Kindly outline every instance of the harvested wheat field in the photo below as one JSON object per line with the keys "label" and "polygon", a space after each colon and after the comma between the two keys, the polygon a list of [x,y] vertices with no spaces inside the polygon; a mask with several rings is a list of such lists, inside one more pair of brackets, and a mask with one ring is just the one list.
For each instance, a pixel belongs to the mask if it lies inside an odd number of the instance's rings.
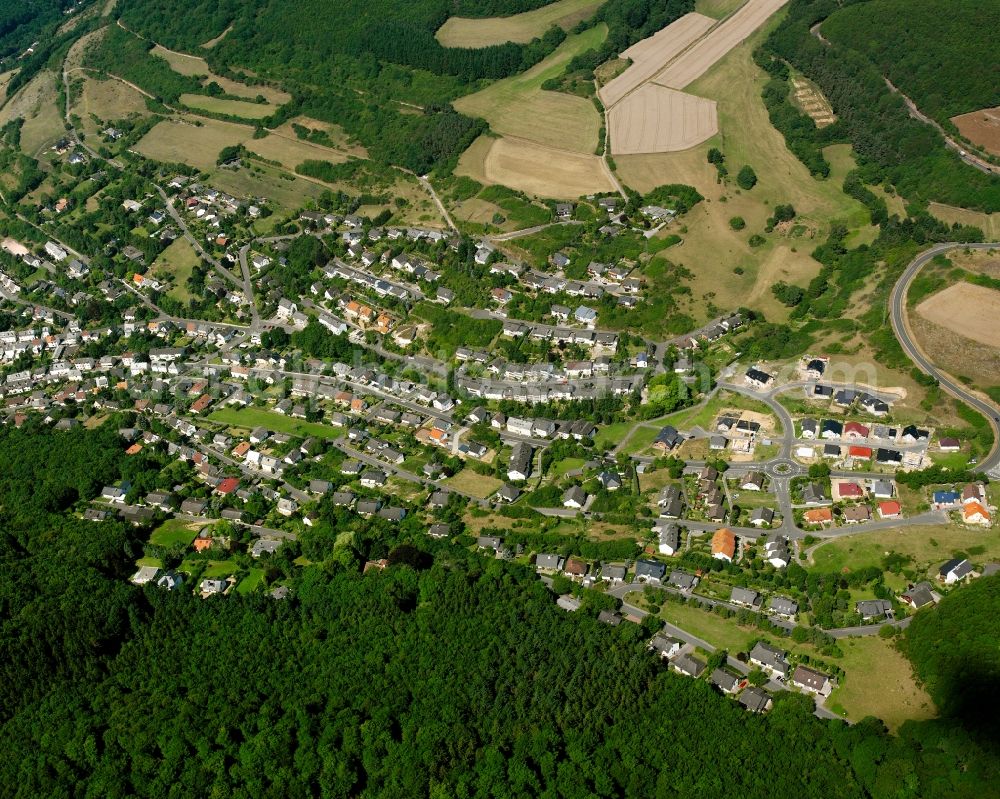
{"label": "harvested wheat field", "polygon": [[982,109],[969,113],[954,117],[951,120],[965,138],[995,155],[1000,155],[1000,106],[997,107]]}
{"label": "harvested wheat field", "polygon": [[614,191],[614,187],[604,169],[602,161],[598,156],[565,151],[518,139],[479,137],[460,159],[456,174],[469,176],[486,183],[498,183],[531,194],[556,199],[573,198],[593,193]]}
{"label": "harvested wheat field", "polygon": [[610,108],[627,94],[651,78],[686,48],[707,32],[717,22],[709,17],[690,12],[651,36],[638,42],[622,52],[621,57],[631,59],[633,64],[620,75],[601,88],[599,94],[604,105]]}
{"label": "harvested wheat field", "polygon": [[249,138],[244,144],[247,149],[268,160],[275,161],[291,170],[308,160],[319,160],[340,163],[350,160],[350,156],[344,152],[303,140],[298,139],[295,135],[271,133],[260,139]]}
{"label": "harvested wheat field", "polygon": [[667,152],[685,150],[706,140],[718,132],[718,121],[715,101],[648,83],[627,96],[609,111],[612,153],[616,155]]}
{"label": "harvested wheat field", "polygon": [[787,0],[749,0],[745,5],[700,39],[653,78],[654,82],[672,88],[683,89],[703,74],[731,50],[741,43],[764,23],[771,15],[784,6]]}
{"label": "harvested wheat field", "polygon": [[909,320],[911,332],[921,348],[934,363],[946,372],[958,378],[965,378],[978,388],[985,388],[1000,385],[1000,350],[954,333],[948,328],[916,315],[911,315]]}
{"label": "harvested wheat field", "polygon": [[961,281],[933,295],[919,304],[916,309],[918,315],[957,334],[989,346],[1000,349],[1000,327],[995,323],[1000,316],[1000,291]]}
{"label": "harvested wheat field", "polygon": [[501,44],[506,42],[527,43],[537,37],[541,37],[550,27],[555,26],[568,30],[580,22],[590,18],[605,0],[557,0],[557,1],[533,10],[505,17],[475,18],[451,17],[436,31],[435,36],[444,47],[461,48],[478,48]]}

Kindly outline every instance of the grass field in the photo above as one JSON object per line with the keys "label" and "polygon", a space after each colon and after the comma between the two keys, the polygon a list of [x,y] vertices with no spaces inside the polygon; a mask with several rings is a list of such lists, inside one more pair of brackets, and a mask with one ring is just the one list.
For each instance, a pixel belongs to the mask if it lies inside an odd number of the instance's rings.
{"label": "grass field", "polygon": [[559,0],[537,9],[506,17],[474,18],[450,17],[437,31],[435,35],[439,42],[446,47],[469,48],[479,48],[509,42],[526,43],[544,34],[550,27],[555,26],[568,30],[581,21],[587,19],[603,4],[604,0]]}
{"label": "grass field", "polygon": [[287,92],[265,86],[253,86],[229,79],[214,73],[204,59],[200,57],[169,50],[157,44],[151,52],[167,61],[174,71],[187,76],[204,76],[204,84],[215,82],[228,94],[255,99],[259,95],[264,97],[270,104],[281,105],[290,101],[291,97]]}
{"label": "grass field", "polygon": [[144,98],[139,92],[123,83],[113,79],[99,80],[88,74],[84,79],[82,92],[72,107],[72,112],[81,118],[83,129],[90,135],[95,135],[104,127],[93,120],[91,114],[103,121],[117,120],[137,116],[145,116],[149,114]]}
{"label": "grass field", "polygon": [[264,570],[257,568],[251,568],[248,573],[236,586],[236,592],[242,594],[247,594],[256,589],[262,584],[264,576]]}
{"label": "grass field", "polygon": [[[244,166],[239,169],[217,169],[211,174],[210,181],[212,186],[220,190],[228,192],[238,197],[265,197],[285,211],[289,211],[302,207],[306,200],[319,198],[325,189],[324,185],[301,177],[290,175],[276,168],[255,164],[251,170]],[[277,215],[273,215],[269,220],[277,219]]]}
{"label": "grass field", "polygon": [[333,439],[341,437],[341,431],[331,426],[291,418],[279,413],[256,407],[247,407],[239,409],[229,408],[216,410],[208,417],[209,421],[219,422],[231,427],[240,427],[248,430],[261,426],[272,431],[300,437],[314,436],[321,438]]}
{"label": "grass field", "polygon": [[827,700],[827,707],[835,712],[845,711],[848,719],[858,721],[870,714],[883,720],[890,730],[896,730],[904,721],[932,718],[937,714],[933,701],[915,681],[911,664],[890,642],[875,636],[840,640],[839,645],[845,655],[836,661],[848,674]]}
{"label": "grass field", "polygon": [[1000,213],[988,214],[931,202],[928,207],[929,212],[934,216],[950,224],[956,223],[976,226],[982,229],[988,241],[1000,241]]}
{"label": "grass field", "polygon": [[[752,61],[752,49],[777,21],[777,17],[746,42],[738,46],[686,90],[718,102],[720,134],[685,152],[615,157],[619,179],[642,193],[664,183],[682,183],[694,186],[707,198],[682,219],[683,229],[673,225],[662,234],[681,233],[683,243],[670,251],[669,258],[693,271],[691,286],[695,301],[685,311],[703,319],[707,315],[705,297],[720,308],[748,305],[762,311],[769,319],[782,320],[789,311],[774,298],[769,288],[777,279],[803,286],[820,268],[809,255],[833,224],[844,224],[850,229],[867,228],[867,210],[840,190],[844,174],[851,164],[849,149],[842,144],[827,150],[835,159],[830,179],[822,181],[812,178],[799,160],[789,151],[782,136],[771,125],[760,95],[766,76]],[[724,153],[731,176],[746,163],[755,169],[760,181],[749,193],[738,190],[733,182],[719,186],[715,169],[707,160],[707,151],[716,146]],[[791,203],[798,213],[798,226],[784,234],[766,234],[766,243],[758,248],[749,248],[748,237],[762,231],[775,203]],[[745,229],[733,231],[728,221],[736,216],[745,219]]]}
{"label": "grass field", "polygon": [[179,97],[181,103],[193,109],[249,119],[262,119],[271,115],[277,107],[269,104],[263,104],[212,97],[196,94],[184,94]]}
{"label": "grass field", "polygon": [[177,238],[160,254],[154,262],[151,269],[152,273],[158,276],[169,276],[173,279],[173,283],[167,294],[182,302],[188,302],[192,296],[186,284],[195,266],[200,262],[200,258],[188,241],[183,238]]}
{"label": "grass field", "polygon": [[453,105],[459,112],[487,120],[494,132],[507,136],[524,138],[532,142],[581,153],[592,154],[597,146],[601,117],[590,100],[558,92],[544,91],[540,88],[544,81],[558,76],[571,58],[600,44],[607,35],[607,27],[602,24],[579,34],[570,36],[549,56],[526,72],[494,83],[480,91],[455,100]]}
{"label": "grass field", "polygon": [[777,421],[766,404],[746,397],[722,390],[702,405],[683,410],[662,418],[664,424],[669,423],[682,430],[687,430],[697,426],[707,430],[718,416],[724,413],[736,415],[745,410],[765,415],[768,420],[761,420],[765,429],[776,430],[779,426]]}
{"label": "grass field", "polygon": [[485,498],[493,494],[503,486],[503,481],[486,475],[482,475],[469,469],[465,469],[443,482],[444,485],[480,498]]}
{"label": "grass field", "polygon": [[720,19],[735,11],[744,4],[745,0],[696,0],[695,5],[695,12],[718,19]]}
{"label": "grass field", "polygon": [[199,529],[205,525],[201,522],[189,522],[179,519],[169,519],[152,532],[150,539],[151,544],[169,549],[176,546],[189,546],[194,539]]}
{"label": "grass field", "polygon": [[268,160],[279,162],[289,170],[293,170],[299,165],[308,160],[322,160],[334,163],[341,163],[349,159],[349,155],[338,150],[308,142],[286,134],[271,133],[260,139],[249,138],[245,143],[246,148]]}
{"label": "grass field", "polygon": [[159,161],[184,163],[202,170],[214,170],[220,150],[240,143],[252,135],[252,129],[247,126],[218,120],[183,117],[161,121],[136,144],[135,149],[143,155]]}
{"label": "grass field", "polygon": [[34,157],[42,150],[53,143],[64,133],[63,120],[59,109],[56,104],[58,75],[53,70],[45,70],[40,72],[25,86],[8,101],[0,111],[0,126],[15,118],[22,117],[24,122],[21,132],[21,148],[25,153]]}
{"label": "grass field", "polygon": [[891,529],[859,534],[836,539],[817,548],[812,554],[817,568],[828,571],[856,570],[870,566],[881,567],[882,560],[888,552],[894,552],[914,558],[912,567],[929,576],[944,562],[959,554],[967,555],[974,564],[1000,559],[1000,538],[991,530],[976,531],[948,525],[925,526]]}

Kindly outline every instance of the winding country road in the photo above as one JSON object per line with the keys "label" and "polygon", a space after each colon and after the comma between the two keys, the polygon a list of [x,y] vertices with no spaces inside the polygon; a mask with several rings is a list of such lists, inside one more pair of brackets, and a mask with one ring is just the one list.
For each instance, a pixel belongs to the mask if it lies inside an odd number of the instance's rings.
{"label": "winding country road", "polygon": [[889,303],[890,319],[894,333],[907,355],[919,369],[937,380],[941,388],[958,400],[965,403],[987,418],[994,434],[994,443],[989,455],[980,462],[979,468],[995,477],[1000,475],[1000,406],[993,402],[961,385],[933,364],[920,348],[911,335],[906,317],[906,299],[910,285],[922,268],[936,256],[954,249],[990,250],[1000,248],[1000,244],[994,243],[965,244],[961,243],[943,243],[930,248],[919,255],[910,263],[892,289]]}

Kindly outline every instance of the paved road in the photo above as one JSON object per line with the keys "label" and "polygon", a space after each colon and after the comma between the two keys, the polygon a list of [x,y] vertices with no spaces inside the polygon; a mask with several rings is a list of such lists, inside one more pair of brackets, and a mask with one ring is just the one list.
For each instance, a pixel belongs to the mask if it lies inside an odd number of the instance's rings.
{"label": "paved road", "polygon": [[957,399],[965,403],[986,417],[994,432],[993,448],[987,457],[980,461],[979,469],[997,476],[997,468],[1000,463],[1000,407],[968,389],[937,368],[925,355],[911,336],[906,318],[906,299],[909,287],[921,269],[936,256],[954,249],[968,249],[984,250],[996,248],[1000,245],[988,243],[967,244],[957,243],[945,243],[934,246],[920,254],[911,262],[893,287],[889,303],[890,319],[894,333],[908,356],[921,370],[937,380],[941,388]]}

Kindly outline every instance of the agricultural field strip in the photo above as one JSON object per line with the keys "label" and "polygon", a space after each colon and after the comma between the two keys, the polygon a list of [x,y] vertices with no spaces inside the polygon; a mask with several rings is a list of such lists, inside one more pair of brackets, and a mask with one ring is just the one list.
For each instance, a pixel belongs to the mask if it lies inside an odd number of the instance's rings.
{"label": "agricultural field strip", "polygon": [[620,75],[601,88],[599,93],[602,101],[609,109],[630,92],[640,87],[717,24],[717,20],[692,12],[682,17],[650,37],[634,44],[622,53],[620,57],[632,59],[633,64]]}
{"label": "agricultural field strip", "polygon": [[960,281],[922,301],[916,308],[917,313],[925,319],[942,326],[961,336],[1000,349],[1000,331],[995,322],[1000,316],[1000,291]]}
{"label": "agricultural field strip", "polygon": [[773,14],[785,5],[788,0],[749,0],[746,4],[707,33],[652,78],[652,82],[676,89],[683,89],[706,72],[730,51],[745,40]]}

